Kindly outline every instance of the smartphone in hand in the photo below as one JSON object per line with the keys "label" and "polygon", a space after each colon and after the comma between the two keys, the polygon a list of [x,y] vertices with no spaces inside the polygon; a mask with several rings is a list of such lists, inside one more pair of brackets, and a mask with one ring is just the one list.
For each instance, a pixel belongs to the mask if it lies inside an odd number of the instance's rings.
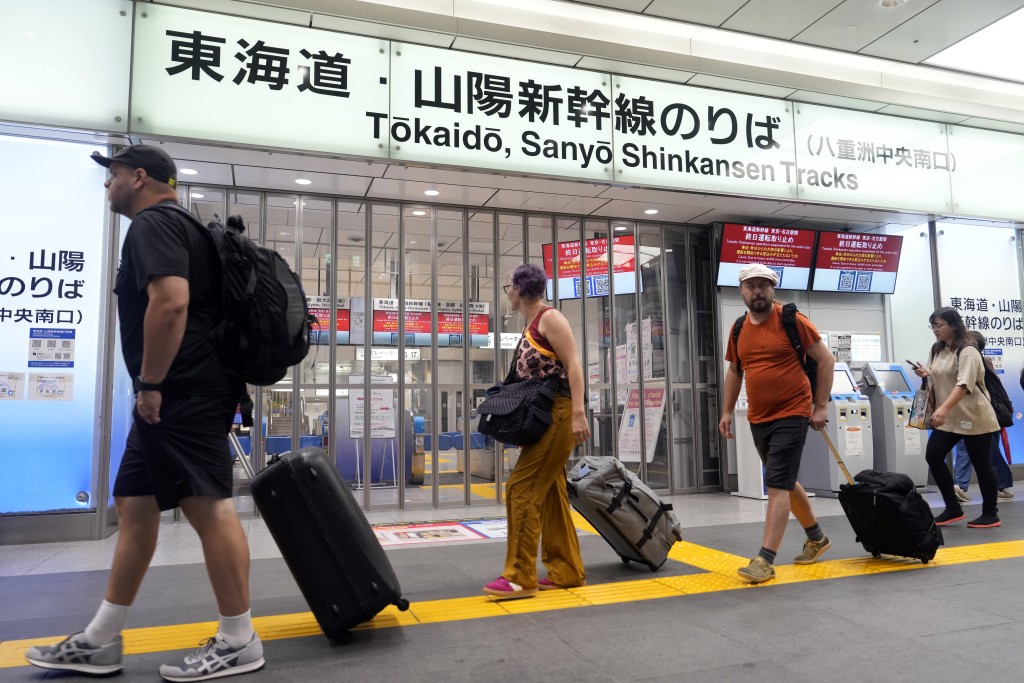
{"label": "smartphone in hand", "polygon": [[920,367],[919,364],[915,362],[908,359],[905,360],[912,368],[916,370]]}

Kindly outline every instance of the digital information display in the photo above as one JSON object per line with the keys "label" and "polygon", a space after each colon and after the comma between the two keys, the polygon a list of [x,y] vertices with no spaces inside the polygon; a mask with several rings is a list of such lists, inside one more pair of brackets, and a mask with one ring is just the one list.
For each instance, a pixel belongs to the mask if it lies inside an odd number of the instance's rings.
{"label": "digital information display", "polygon": [[[437,325],[438,347],[463,346],[463,308],[461,302],[437,302],[436,320],[429,300],[405,299],[404,323],[405,343],[411,346],[431,346],[433,328]],[[397,299],[373,299],[373,343],[379,345],[397,345],[399,334],[399,308]],[[489,338],[489,304],[484,302],[469,302],[469,323],[470,345],[476,347],[485,347]]]}
{"label": "digital information display", "polygon": [[819,239],[812,290],[820,291],[893,294],[895,287],[903,236],[894,235],[821,232]]}
{"label": "digital information display", "polygon": [[774,270],[779,276],[779,289],[803,290],[808,288],[815,236],[814,231],[808,230],[734,224],[725,224],[723,230],[720,262],[717,282],[718,286],[739,286],[738,278],[740,270],[747,264],[760,263]]}
{"label": "digital information display", "polygon": [[[611,259],[615,294],[636,294],[636,258],[635,239],[633,235],[613,237],[610,252],[607,238],[587,239],[582,250],[579,241],[563,242],[558,243],[558,284],[559,300],[580,298],[582,289],[585,285],[587,297],[608,296],[611,291],[608,272],[608,264]],[[553,299],[553,269],[552,244],[542,245],[545,272],[548,278],[547,289],[547,299]],[[581,266],[582,258],[586,259],[586,275],[584,279]]]}

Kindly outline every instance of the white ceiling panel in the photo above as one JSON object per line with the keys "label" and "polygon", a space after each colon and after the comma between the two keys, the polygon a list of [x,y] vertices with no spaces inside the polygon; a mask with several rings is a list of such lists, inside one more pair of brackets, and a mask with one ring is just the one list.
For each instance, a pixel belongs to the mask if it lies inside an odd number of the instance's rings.
{"label": "white ceiling panel", "polygon": [[630,75],[638,77],[678,83],[685,83],[693,76],[695,72],[637,63],[588,56],[584,56],[576,65],[580,69],[625,75]]}
{"label": "white ceiling panel", "polygon": [[[469,52],[487,54],[530,61],[567,66],[574,66],[579,60],[581,55],[497,42],[480,40],[475,38],[459,37],[451,44],[453,49]],[[471,59],[471,55],[466,56]]]}
{"label": "white ceiling panel", "polygon": [[806,229],[835,231],[837,230],[862,231],[874,230],[886,224],[884,223],[867,223],[859,221],[834,220],[830,219],[812,218],[800,218],[800,219],[787,223],[786,226]]}
{"label": "white ceiling panel", "polygon": [[[637,220],[649,222],[677,222],[682,223],[691,222],[707,212],[707,208],[666,204],[658,205],[652,205],[648,203],[632,202],[621,200],[616,200],[606,203],[590,215]],[[649,209],[657,209],[658,213],[654,215],[649,215],[644,212]]]}
{"label": "white ceiling panel", "polygon": [[[456,186],[448,185],[440,187],[433,183],[391,179],[392,178],[375,178],[372,182],[368,192],[368,196],[381,199],[421,202],[428,200],[432,203],[446,203],[481,206],[495,193],[494,189],[466,186]],[[431,189],[441,189],[441,194],[434,197],[425,197],[424,192]]]}
{"label": "white ceiling panel", "polygon": [[[613,9],[635,12],[641,12],[650,4],[650,0],[585,0],[577,4],[582,4],[593,5]],[[569,0],[571,3],[575,0]]]}
{"label": "white ceiling panel", "polygon": [[777,0],[750,0],[720,26],[725,29],[757,34],[762,36],[789,39],[798,34],[836,6],[840,0],[786,0],[784,5]]}
{"label": "white ceiling panel", "polygon": [[784,227],[794,222],[794,217],[767,214],[756,212],[736,211],[727,209],[711,210],[695,219],[696,223],[705,224],[717,222],[726,223],[735,223],[770,226],[775,227]]}
{"label": "white ceiling panel", "polygon": [[940,0],[862,49],[860,53],[912,63],[919,63],[973,33],[1024,6],[1022,0],[986,0],[982,2],[971,2],[964,0]]}
{"label": "white ceiling panel", "polygon": [[835,220],[847,222],[853,227],[858,224],[874,226],[885,223],[916,224],[922,222],[927,222],[928,218],[924,215],[888,211],[861,209],[824,205],[792,203],[782,208],[772,215],[777,216],[789,216],[805,218],[809,220]]}
{"label": "white ceiling panel", "polygon": [[[263,168],[247,166],[235,166],[235,180],[237,185],[264,189],[285,191],[292,193],[309,193],[351,195],[361,196],[365,194],[371,179],[364,177],[307,172],[275,168]],[[299,185],[294,181],[299,178],[303,178],[313,181],[308,185]]]}
{"label": "white ceiling panel", "polygon": [[657,208],[662,205],[679,205],[707,209],[728,208],[739,211],[752,211],[771,214],[792,203],[772,200],[677,192],[624,187],[611,187],[600,196],[604,198],[645,204],[648,208]]}
{"label": "white ceiling panel", "polygon": [[886,103],[828,94],[804,90],[798,90],[787,98],[793,101],[810,103],[864,111],[876,111],[886,105]]}
{"label": "white ceiling panel", "polygon": [[655,16],[709,26],[719,26],[724,22],[745,4],[748,0],[716,0],[712,2],[682,2],[678,0],[654,0],[644,12],[648,15]]}
{"label": "white ceiling panel", "polygon": [[529,192],[543,192],[581,196],[596,196],[606,189],[605,185],[577,182],[515,176],[507,176],[495,173],[487,173],[430,168],[411,166],[391,165],[383,177],[392,179],[423,182],[433,186],[450,185],[454,186],[465,185],[483,188],[518,190]]}
{"label": "white ceiling panel", "polygon": [[1024,124],[999,121],[987,119],[972,117],[961,122],[960,125],[1009,132],[1013,133],[1024,134]]}
{"label": "white ceiling panel", "polygon": [[937,2],[939,0],[915,0],[893,8],[883,8],[878,0],[846,0],[822,16],[792,39],[797,42],[846,51],[855,52],[876,40]]}
{"label": "white ceiling panel", "polygon": [[742,80],[702,74],[696,74],[687,84],[691,85],[745,93],[782,99],[789,97],[795,91],[793,88]]}
{"label": "white ceiling panel", "polygon": [[[234,180],[231,166],[227,164],[175,159],[174,159],[179,171],[178,181],[196,185],[206,183],[220,185],[234,185]],[[190,169],[199,172],[195,174],[183,174],[180,169]]]}
{"label": "white ceiling panel", "polygon": [[962,122],[970,117],[960,114],[955,114],[904,106],[900,105],[890,104],[876,111],[879,113],[908,118],[956,124]]}

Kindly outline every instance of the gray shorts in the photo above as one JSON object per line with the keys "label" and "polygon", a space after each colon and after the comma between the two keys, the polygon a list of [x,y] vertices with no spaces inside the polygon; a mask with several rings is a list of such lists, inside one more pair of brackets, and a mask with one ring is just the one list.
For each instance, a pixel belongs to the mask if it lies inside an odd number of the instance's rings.
{"label": "gray shorts", "polygon": [[809,420],[803,417],[789,417],[769,422],[750,425],[755,446],[765,468],[764,484],[769,488],[788,490],[793,490],[797,480],[801,457],[808,430]]}

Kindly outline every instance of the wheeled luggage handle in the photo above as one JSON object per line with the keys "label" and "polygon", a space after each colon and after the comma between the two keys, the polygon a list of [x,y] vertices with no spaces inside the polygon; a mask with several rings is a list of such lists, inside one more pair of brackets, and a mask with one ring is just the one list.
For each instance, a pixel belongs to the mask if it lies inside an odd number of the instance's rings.
{"label": "wheeled luggage handle", "polygon": [[831,439],[823,427],[820,432],[825,440],[828,447],[845,477],[849,485],[853,486],[855,482],[844,463]]}

